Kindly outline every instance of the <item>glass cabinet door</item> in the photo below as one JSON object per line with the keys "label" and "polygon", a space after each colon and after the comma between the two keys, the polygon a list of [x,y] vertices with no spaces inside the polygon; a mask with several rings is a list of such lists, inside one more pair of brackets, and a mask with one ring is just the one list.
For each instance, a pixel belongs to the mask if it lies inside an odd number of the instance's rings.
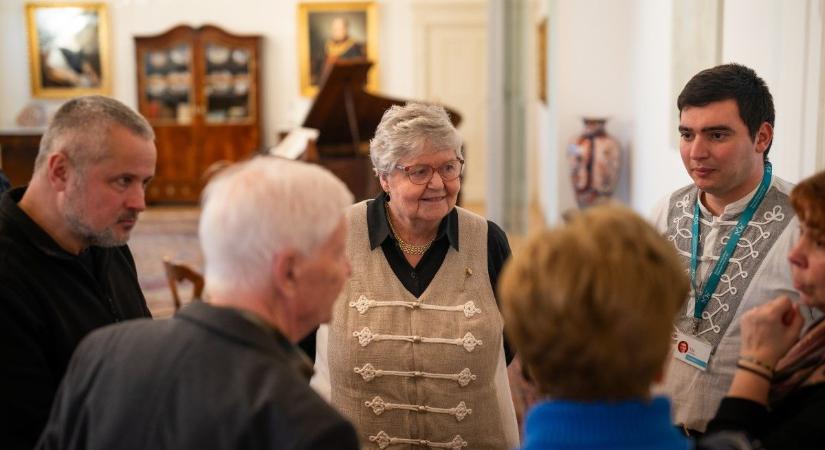
{"label": "glass cabinet door", "polygon": [[204,97],[205,117],[207,124],[222,124],[245,123],[251,119],[251,100],[252,82],[253,52],[248,48],[212,42],[208,42],[204,47]]}
{"label": "glass cabinet door", "polygon": [[144,113],[152,123],[165,122],[187,125],[192,122],[193,112],[192,49],[190,44],[181,43],[165,48],[150,50],[144,53],[143,69],[144,73],[144,85],[142,90],[146,107]]}

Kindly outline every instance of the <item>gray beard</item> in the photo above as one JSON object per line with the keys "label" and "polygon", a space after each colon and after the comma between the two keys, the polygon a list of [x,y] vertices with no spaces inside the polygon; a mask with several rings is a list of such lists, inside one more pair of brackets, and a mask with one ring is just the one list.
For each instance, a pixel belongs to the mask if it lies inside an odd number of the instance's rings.
{"label": "gray beard", "polygon": [[100,231],[95,231],[88,225],[83,220],[84,213],[74,200],[67,201],[64,217],[69,227],[75,235],[79,236],[87,246],[112,247],[116,247],[124,245],[128,242],[129,234],[122,238],[118,238],[111,227]]}
{"label": "gray beard", "polygon": [[128,240],[128,235],[123,238],[118,238],[110,228],[105,229],[101,231],[96,232],[83,222],[79,215],[76,215],[74,211],[66,212],[65,218],[71,230],[83,240],[88,246],[111,247],[115,247],[125,245]]}

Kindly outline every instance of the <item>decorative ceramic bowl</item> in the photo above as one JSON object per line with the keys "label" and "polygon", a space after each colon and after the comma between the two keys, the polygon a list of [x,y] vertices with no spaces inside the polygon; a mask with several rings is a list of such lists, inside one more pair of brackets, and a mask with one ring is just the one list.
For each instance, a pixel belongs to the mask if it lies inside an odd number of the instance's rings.
{"label": "decorative ceramic bowl", "polygon": [[206,59],[211,63],[215,65],[220,65],[225,64],[228,60],[230,56],[230,50],[226,47],[215,45],[209,45],[206,50]]}

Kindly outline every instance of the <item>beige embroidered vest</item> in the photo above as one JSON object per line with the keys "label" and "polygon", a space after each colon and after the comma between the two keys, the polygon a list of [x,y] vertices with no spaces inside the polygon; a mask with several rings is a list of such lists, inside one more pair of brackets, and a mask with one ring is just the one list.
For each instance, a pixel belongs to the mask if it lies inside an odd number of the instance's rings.
{"label": "beige embroidered vest", "polygon": [[495,301],[487,269],[487,221],[459,207],[459,252],[451,247],[437,274],[419,299],[409,293],[395,276],[380,247],[370,251],[366,215],[366,201],[353,206],[349,213],[350,228],[347,246],[354,273],[336,304],[326,343],[332,403],[355,424],[364,448],[380,449],[427,448],[511,449],[518,446],[518,435],[502,349],[502,320]]}

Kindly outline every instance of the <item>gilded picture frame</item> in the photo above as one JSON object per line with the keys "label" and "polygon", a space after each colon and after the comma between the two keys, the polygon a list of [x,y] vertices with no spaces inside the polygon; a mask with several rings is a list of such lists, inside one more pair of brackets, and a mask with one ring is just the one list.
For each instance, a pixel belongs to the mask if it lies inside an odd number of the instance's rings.
{"label": "gilded picture frame", "polygon": [[361,2],[303,2],[298,5],[298,51],[301,95],[311,97],[315,95],[325,72],[335,60],[345,60],[366,59],[374,63],[368,76],[367,89],[374,91],[378,89],[378,29],[377,6],[371,0]]}
{"label": "gilded picture frame", "polygon": [[548,88],[547,65],[548,47],[547,43],[548,37],[548,19],[544,18],[537,24],[537,40],[536,44],[537,56],[536,60],[537,68],[537,98],[544,105],[548,105]]}
{"label": "gilded picture frame", "polygon": [[69,2],[61,3],[26,3],[27,28],[29,51],[31,87],[32,96],[38,98],[70,98],[75,96],[96,94],[109,95],[111,91],[111,77],[109,61],[109,32],[107,8],[104,3]]}

